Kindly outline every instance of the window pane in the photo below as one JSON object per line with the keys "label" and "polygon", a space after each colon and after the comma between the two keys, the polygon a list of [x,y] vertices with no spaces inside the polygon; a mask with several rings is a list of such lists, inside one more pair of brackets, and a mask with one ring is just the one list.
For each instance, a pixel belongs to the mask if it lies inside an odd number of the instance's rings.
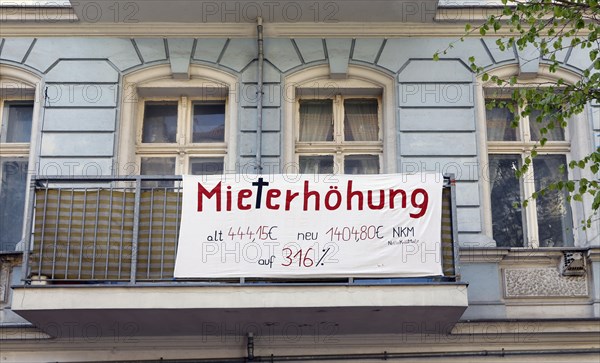
{"label": "window pane", "polygon": [[[514,114],[506,107],[494,107],[491,109],[486,109],[487,137],[488,141],[518,141],[517,129],[510,126],[514,119]],[[492,100],[486,100],[486,103],[490,102]]]}
{"label": "window pane", "polygon": [[14,251],[17,243],[21,240],[22,234],[27,178],[28,161],[24,158],[11,159],[5,158],[0,159],[1,169],[0,200],[0,251]]}
{"label": "window pane", "polygon": [[333,104],[332,100],[302,100],[300,103],[300,124],[299,141],[333,141]]}
{"label": "window pane", "polygon": [[379,157],[376,155],[350,155],[345,157],[344,164],[344,174],[379,174]]}
{"label": "window pane", "polygon": [[206,157],[202,158],[190,158],[190,171],[192,175],[216,175],[223,174],[224,166],[224,162],[223,158],[211,158]]}
{"label": "window pane", "polygon": [[[174,175],[175,173],[176,158],[150,157],[142,157],[141,160],[141,168],[140,175]],[[143,181],[142,186],[147,188],[158,187],[173,187],[173,181]]]}
{"label": "window pane", "polygon": [[[499,247],[522,247],[524,240],[523,215],[521,204],[521,185],[520,180],[516,178],[515,171],[520,165],[520,155],[489,155],[489,173],[491,189],[492,216],[493,236]],[[515,203],[519,206],[515,209]]]}
{"label": "window pane", "polygon": [[224,142],[225,120],[225,102],[220,102],[216,103],[194,103],[193,110],[194,110],[193,119],[192,142],[197,143]]}
{"label": "window pane", "polygon": [[146,102],[144,113],[142,143],[176,143],[177,127],[177,114],[178,102]]}
{"label": "window pane", "polygon": [[25,143],[30,142],[32,125],[33,109],[33,102],[5,102],[4,111],[3,129],[2,142]]}
{"label": "window pane", "polygon": [[[540,247],[552,247],[573,246],[573,223],[571,211],[567,198],[567,192],[563,190],[553,190],[547,192],[536,199],[539,237]],[[544,155],[533,158],[533,165],[535,181],[535,189],[538,191],[548,186],[551,182],[564,181],[568,179],[565,173],[561,174],[558,168],[562,165],[566,167],[566,157],[563,155]]]}
{"label": "window pane", "polygon": [[300,174],[333,174],[334,169],[333,166],[333,156],[300,156],[299,160],[300,162]]}
{"label": "window pane", "polygon": [[[529,120],[531,136],[531,140],[535,141],[539,141],[542,137],[546,137],[547,141],[565,141],[564,129],[550,117],[545,117],[539,122],[537,122],[540,112],[534,109],[529,116]],[[545,127],[547,131],[543,136],[540,130]],[[550,123],[552,123],[554,127],[551,129],[547,128]]]}
{"label": "window pane", "polygon": [[379,137],[378,106],[377,99],[351,99],[344,101],[345,116],[344,119],[344,127],[345,141],[377,141]]}

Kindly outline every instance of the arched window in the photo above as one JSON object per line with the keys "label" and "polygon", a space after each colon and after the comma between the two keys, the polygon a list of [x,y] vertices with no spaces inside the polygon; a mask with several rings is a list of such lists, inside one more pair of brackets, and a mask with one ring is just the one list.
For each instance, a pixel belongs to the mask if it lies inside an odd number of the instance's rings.
{"label": "arched window", "polygon": [[185,80],[172,78],[170,67],[165,65],[139,71],[125,77],[121,124],[121,133],[119,155],[120,173],[130,174],[134,171],[143,175],[208,174],[220,174],[235,164],[235,156],[228,153],[235,141],[237,118],[235,91],[236,78],[226,73],[206,67],[191,65],[190,70],[191,78]]}
{"label": "arched window", "polygon": [[[587,129],[588,125],[584,114],[573,117],[567,128],[563,128],[550,118],[537,122],[538,113],[535,111],[526,117],[521,118],[517,127],[511,127],[515,113],[520,113],[521,109],[516,103],[510,107],[485,107],[494,101],[511,102],[511,89],[500,88],[491,83],[480,83],[478,106],[479,111],[478,115],[482,149],[481,156],[484,166],[484,178],[487,177],[483,186],[486,232],[494,238],[497,246],[510,247],[560,247],[573,246],[578,238],[576,225],[583,217],[583,210],[568,202],[566,190],[551,191],[530,202],[527,207],[520,207],[524,200],[556,180],[579,179],[578,171],[569,170],[567,166],[570,161],[584,156],[591,152]],[[566,71],[551,73],[542,65],[537,79],[529,79],[518,83],[514,87],[536,87],[541,84],[553,84],[559,77],[569,82],[576,82],[577,76]],[[533,158],[532,165],[524,176],[518,180],[515,176],[515,171],[521,167],[525,159],[531,157],[532,152],[542,137],[548,138],[546,145],[537,149],[538,156]],[[505,79],[518,73],[517,66],[507,66],[491,72]],[[550,122],[555,126],[542,136],[541,130]],[[579,240],[585,240],[585,236],[579,236]],[[564,167],[565,173],[559,171]]]}
{"label": "arched window", "polygon": [[295,165],[301,173],[331,174],[335,173],[354,174],[367,174],[388,173],[396,170],[394,112],[394,79],[386,74],[364,67],[350,65],[347,79],[331,79],[327,65],[298,72],[286,78],[285,89],[285,121],[284,130],[286,149],[284,160],[285,165]]}
{"label": "arched window", "polygon": [[24,235],[27,193],[29,180],[30,160],[30,150],[34,150],[35,138],[35,132],[37,128],[39,109],[39,78],[31,73],[17,68],[0,64],[0,209],[0,251],[14,251]]}

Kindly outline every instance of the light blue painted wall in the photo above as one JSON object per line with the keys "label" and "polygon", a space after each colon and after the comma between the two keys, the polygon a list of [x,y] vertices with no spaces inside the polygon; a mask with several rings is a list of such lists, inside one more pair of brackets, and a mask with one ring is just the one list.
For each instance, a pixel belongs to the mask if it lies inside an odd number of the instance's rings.
{"label": "light blue painted wall", "polygon": [[[284,76],[312,65],[328,65],[334,77],[343,77],[351,63],[379,70],[394,78],[398,155],[396,166],[398,172],[436,171],[456,174],[459,236],[461,243],[470,246],[489,246],[489,241],[482,236],[482,218],[478,146],[474,86],[474,76],[468,67],[470,55],[475,56],[478,63],[490,68],[519,61],[517,55],[528,58],[532,52],[518,52],[514,49],[500,51],[493,38],[469,39],[450,50],[437,62],[431,61],[432,53],[447,48],[449,40],[445,38],[380,38],[358,39],[277,38],[265,40],[265,63],[262,148],[264,172],[287,172],[281,161],[283,149],[294,147],[282,144],[282,104],[288,100],[283,99],[282,81]],[[115,161],[114,150],[118,141],[120,88],[122,76],[132,71],[159,64],[169,64],[175,74],[185,74],[191,62],[211,66],[230,73],[239,79],[238,120],[237,150],[230,150],[238,156],[237,172],[254,172],[254,158],[256,154],[256,139],[257,45],[254,39],[199,38],[195,39],[39,38],[2,39],[0,62],[23,67],[38,72],[48,89],[48,101],[43,124],[39,160],[39,172],[50,175],[63,174],[110,175]],[[503,308],[495,305],[500,300],[498,266],[494,264],[466,264],[463,268],[464,279],[471,282],[470,295],[471,300],[485,303],[489,317],[503,317]],[[578,51],[560,53],[560,58],[569,69],[582,70],[587,66],[584,54]],[[600,105],[591,108],[595,145],[600,147]],[[534,72],[536,64],[520,62],[527,65],[524,71]],[[472,309],[469,314],[475,317],[482,314]]]}
{"label": "light blue painted wall", "polygon": [[[475,114],[474,77],[463,61],[456,59],[436,61],[409,58],[402,66],[398,75],[399,116],[397,121],[399,126],[400,171],[437,171],[455,174],[461,189],[457,189],[458,228],[461,233],[479,234],[482,230],[481,221],[481,210],[479,206],[479,186],[476,182],[479,177],[476,171],[478,163]],[[403,42],[396,40],[393,46],[400,47]],[[410,48],[415,44],[411,41],[406,46]],[[437,43],[426,45],[431,48]],[[472,43],[481,46],[482,43]]]}
{"label": "light blue painted wall", "polygon": [[[477,165],[479,161],[475,116],[474,74],[468,68],[468,57],[473,54],[479,63],[489,67],[509,63],[518,64],[519,58],[530,57],[533,51],[499,50],[494,39],[470,39],[451,49],[437,63],[430,59],[433,52],[447,48],[448,40],[431,38],[362,39],[266,38],[265,43],[265,86],[263,98],[263,117],[264,121],[262,154],[274,164],[279,164],[283,148],[292,146],[282,144],[282,98],[282,76],[312,64],[328,64],[333,77],[343,77],[350,63],[371,67],[396,76],[398,171],[438,171],[455,173],[458,180],[459,233],[470,242],[482,229]],[[256,156],[257,45],[255,39],[192,39],[42,38],[3,39],[0,60],[38,70],[48,88],[48,100],[41,144],[40,165],[45,166],[59,162],[90,160],[106,168],[108,159],[114,159],[119,117],[120,77],[130,71],[161,63],[170,64],[173,72],[180,75],[187,73],[190,62],[206,64],[228,71],[239,78],[239,121],[238,150],[232,151],[240,156],[240,165]],[[575,51],[566,58],[569,67],[581,69],[586,65],[581,52]],[[594,130],[600,130],[597,107],[592,107]],[[528,62],[525,71],[535,71]],[[110,174],[113,170],[102,170],[103,174]]]}
{"label": "light blue painted wall", "polygon": [[592,281],[595,281],[597,284],[593,284],[592,293],[593,305],[594,317],[600,318],[600,284],[597,283],[600,279],[600,262],[593,262],[591,268],[592,266]]}
{"label": "light blue painted wall", "polygon": [[506,318],[506,311],[503,301],[501,288],[499,284],[501,280],[500,271],[497,264],[492,262],[488,263],[477,263],[463,264],[461,267],[461,276],[463,280],[469,282],[469,306],[463,315],[462,319],[480,319],[483,315],[488,319],[502,319]]}

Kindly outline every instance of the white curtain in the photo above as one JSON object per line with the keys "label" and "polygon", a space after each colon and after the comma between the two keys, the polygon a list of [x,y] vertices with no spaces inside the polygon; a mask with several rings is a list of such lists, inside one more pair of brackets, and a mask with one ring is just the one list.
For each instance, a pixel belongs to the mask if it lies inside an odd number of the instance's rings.
{"label": "white curtain", "polygon": [[344,128],[345,130],[345,141],[377,141],[379,132],[378,115],[378,107],[377,100],[374,99],[370,100],[346,100],[344,104],[345,110]]}
{"label": "white curtain", "polygon": [[333,117],[332,100],[312,100],[310,101],[302,101],[300,105],[300,130],[299,141],[333,141]]}

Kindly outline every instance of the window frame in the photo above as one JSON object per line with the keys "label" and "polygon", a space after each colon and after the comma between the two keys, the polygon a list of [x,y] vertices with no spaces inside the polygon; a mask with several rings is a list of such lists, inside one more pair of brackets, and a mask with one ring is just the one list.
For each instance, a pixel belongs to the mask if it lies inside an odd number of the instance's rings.
{"label": "window frame", "polygon": [[[290,101],[284,104],[283,126],[284,150],[282,154],[283,172],[299,172],[299,155],[307,156],[334,155],[334,173],[343,173],[344,169],[340,148],[348,149],[345,155],[379,155],[379,172],[383,174],[396,172],[399,161],[396,157],[396,123],[395,110],[397,105],[396,90],[393,77],[383,72],[362,66],[350,64],[348,68],[347,79],[331,79],[328,66],[323,65],[301,70],[285,77],[284,95],[285,99]],[[343,111],[343,99],[359,99],[376,98],[378,102],[378,111],[379,133],[378,141],[343,141],[343,113],[337,116],[340,125],[334,125],[334,133],[340,132],[341,143],[337,143],[334,135],[334,141],[299,141],[300,115],[300,100],[323,99],[334,99],[339,95],[342,99],[342,105],[336,107],[334,102],[334,119],[336,119],[335,113]],[[323,94],[312,94],[303,90],[317,90]]]}
{"label": "window frame", "polygon": [[[32,129],[29,142],[4,142],[0,141],[0,156],[4,157],[8,156],[15,157],[28,157],[31,149],[31,139],[34,133],[33,126],[33,115],[32,118]],[[26,95],[21,97],[11,96],[13,97],[0,97],[0,133],[7,132],[7,126],[5,123],[7,116],[5,113],[5,106],[7,102],[14,102],[25,103],[31,102],[33,111],[34,113],[36,108],[34,95]]]}
{"label": "window frame", "polygon": [[[226,98],[216,97],[192,97],[182,96],[178,98],[172,97],[144,97],[140,99],[138,104],[136,132],[136,161],[140,168],[141,173],[141,158],[175,158],[175,175],[184,174],[191,174],[191,166],[190,159],[203,157],[210,158],[222,158],[224,170],[228,170],[225,159],[227,155],[227,142],[229,135],[229,125],[228,101]],[[142,143],[144,120],[144,111],[146,102],[177,102],[177,130],[175,143]],[[204,102],[221,101],[225,103],[225,121],[224,142],[198,143],[192,142],[193,138],[193,106],[199,101]]]}
{"label": "window frame", "polygon": [[[478,135],[480,160],[483,166],[480,180],[481,200],[481,207],[483,218],[483,233],[493,239],[492,222],[491,187],[489,176],[489,154],[518,155],[521,160],[530,155],[538,141],[531,141],[530,134],[529,117],[521,118],[517,134],[522,138],[518,141],[487,141],[486,106],[486,100],[508,98],[501,95],[502,88],[490,81],[484,82],[479,76],[477,84],[477,123],[480,131]],[[544,147],[537,147],[538,155],[564,155],[567,163],[589,154],[593,149],[590,140],[586,112],[571,117],[565,130],[565,141],[548,141]],[[573,202],[568,202],[570,207],[573,226],[573,240],[574,246],[556,247],[557,248],[570,248],[575,247],[588,240],[588,236],[597,235],[598,228],[597,223],[585,231],[578,227],[578,222],[582,220],[591,203],[588,197],[584,197],[583,206]],[[559,77],[569,83],[575,83],[580,77],[569,71],[563,69],[551,73],[548,66],[540,65],[538,77],[533,79],[519,79],[513,87],[530,87],[543,82],[555,82]],[[537,206],[535,200],[530,200],[528,207],[524,208],[524,232],[525,240],[521,248],[539,248],[538,233]],[[520,180],[521,188],[521,201],[530,196],[535,190],[535,183],[532,166]],[[488,71],[488,74],[504,78],[519,74],[517,65],[509,65]],[[586,170],[573,170],[567,167],[567,177],[571,180],[583,177],[594,177]],[[521,108],[517,108],[514,112],[520,112]]]}
{"label": "window frame", "polygon": [[15,251],[21,251],[25,248],[24,243],[29,240],[29,232],[32,222],[30,216],[33,205],[33,198],[31,188],[31,175],[36,173],[39,167],[38,160],[40,145],[39,141],[41,133],[40,124],[40,116],[42,104],[41,83],[41,77],[31,72],[12,66],[0,63],[0,123],[4,123],[4,103],[12,101],[31,101],[33,105],[30,139],[28,143],[0,143],[0,158],[14,159],[21,158],[27,160],[27,172],[24,198],[25,202],[21,235],[21,239],[15,246]]}
{"label": "window frame", "polygon": [[[116,154],[117,164],[116,175],[139,175],[141,171],[141,157],[176,157],[175,176],[190,171],[190,157],[223,157],[224,173],[234,172],[238,168],[235,151],[237,146],[238,114],[235,101],[239,99],[238,78],[221,70],[202,65],[194,64],[190,65],[190,79],[174,79],[169,65],[163,64],[135,71],[125,76],[123,82],[118,148]],[[193,107],[190,106],[196,101],[225,101],[225,134],[223,143],[191,143],[192,134],[190,131],[188,138],[183,144],[179,145],[180,127],[178,127],[178,144],[162,143],[158,144],[141,143],[144,106],[146,101],[178,101],[178,125],[181,117],[181,97],[186,97],[189,106],[189,118],[184,125],[191,127]],[[186,154],[182,157],[178,154],[182,151]]]}
{"label": "window frame", "polygon": [[[382,169],[383,151],[382,97],[379,95],[375,96],[371,95],[347,95],[339,94],[334,96],[310,97],[297,96],[295,103],[295,116],[294,120],[295,138],[294,152],[295,156],[295,162],[299,165],[301,156],[333,156],[333,162],[334,174],[344,174],[345,166],[345,156],[358,155],[370,155],[377,156],[379,160],[379,168],[380,174]],[[345,108],[344,101],[350,99],[376,99],[378,104],[377,110],[378,132],[378,140],[374,141],[348,141],[344,140],[345,132]],[[333,135],[334,139],[331,141],[299,141],[300,133],[300,102],[303,100],[327,100],[332,99],[333,113]]]}

